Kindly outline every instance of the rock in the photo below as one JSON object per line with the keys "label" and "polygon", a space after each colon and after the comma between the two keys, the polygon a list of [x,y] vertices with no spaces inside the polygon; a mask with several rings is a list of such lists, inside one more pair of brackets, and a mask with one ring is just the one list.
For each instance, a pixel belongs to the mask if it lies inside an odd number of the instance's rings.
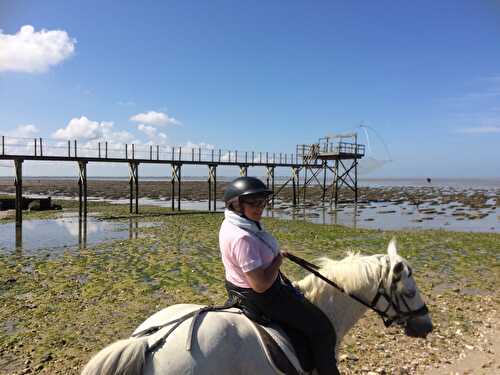
{"label": "rock", "polygon": [[50,361],[54,358],[53,357],[51,352],[44,354],[41,359],[41,363],[45,363]]}
{"label": "rock", "polygon": [[360,359],[357,356],[351,353],[347,354],[340,355],[339,360],[340,361],[344,361],[348,360],[353,361],[357,361]]}

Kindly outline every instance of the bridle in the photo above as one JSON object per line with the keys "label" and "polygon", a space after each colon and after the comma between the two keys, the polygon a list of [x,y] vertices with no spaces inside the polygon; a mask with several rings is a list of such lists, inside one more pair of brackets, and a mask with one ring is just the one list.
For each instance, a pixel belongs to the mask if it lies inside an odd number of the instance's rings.
{"label": "bridle", "polygon": [[[419,308],[415,310],[411,309],[407,301],[406,297],[413,298],[415,293],[406,294],[402,293],[396,293],[396,284],[392,280],[389,294],[384,287],[384,277],[381,278],[376,295],[369,304],[360,298],[352,294],[346,292],[334,282],[317,271],[320,269],[317,265],[312,264],[301,258],[289,253],[283,253],[285,257],[313,274],[328,284],[334,287],[351,298],[368,308],[376,312],[381,318],[385,326],[389,327],[395,322],[398,324],[405,324],[411,318],[421,316],[428,314],[428,309],[425,303]],[[376,306],[381,298],[385,299],[387,306],[384,310],[378,309]],[[391,317],[388,312],[391,308],[395,311],[396,315]],[[401,309],[402,304],[406,308],[406,312]],[[409,276],[411,276],[411,269],[409,269]]]}
{"label": "bridle", "polygon": [[[407,294],[403,293],[396,293],[396,285],[393,280],[389,289],[390,293],[388,294],[383,284],[384,277],[382,278],[379,284],[377,292],[370,304],[366,306],[378,313],[386,327],[390,326],[395,322],[399,324],[403,324],[412,317],[421,316],[428,314],[428,309],[425,303],[419,308],[415,310],[411,309],[407,301],[406,297],[411,298],[415,297],[415,292]],[[378,303],[381,298],[384,298],[387,303],[385,310],[380,310],[376,308]],[[395,317],[390,317],[387,312],[391,309],[391,306],[396,313]],[[401,310],[401,305],[405,305],[406,311]],[[408,277],[411,277],[412,272],[410,267]]]}

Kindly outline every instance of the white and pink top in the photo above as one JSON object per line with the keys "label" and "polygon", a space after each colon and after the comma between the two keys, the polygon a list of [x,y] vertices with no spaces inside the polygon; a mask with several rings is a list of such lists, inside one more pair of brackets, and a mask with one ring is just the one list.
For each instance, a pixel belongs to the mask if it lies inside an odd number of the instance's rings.
{"label": "white and pink top", "polygon": [[222,223],[219,234],[219,242],[222,259],[224,265],[226,280],[239,287],[246,288],[251,288],[246,278],[245,273],[253,270],[259,267],[267,268],[272,262],[275,256],[279,250],[275,250],[259,238],[255,234],[241,228],[231,222],[226,215],[226,219]]}

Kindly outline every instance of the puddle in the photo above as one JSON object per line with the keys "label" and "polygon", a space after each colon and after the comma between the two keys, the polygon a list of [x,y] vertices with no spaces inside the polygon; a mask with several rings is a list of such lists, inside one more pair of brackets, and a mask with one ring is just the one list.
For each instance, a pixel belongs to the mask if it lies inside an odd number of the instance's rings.
{"label": "puddle", "polygon": [[468,216],[464,212],[463,216],[459,216],[446,205],[433,205],[433,211],[424,205],[417,206],[407,203],[390,204],[373,202],[368,205],[364,203],[362,209],[356,207],[352,204],[338,206],[337,211],[327,206],[323,207],[281,210],[266,210],[265,216],[285,219],[304,220],[319,224],[338,224],[356,228],[391,230],[408,229],[445,229],[456,231],[489,232],[500,232],[500,220],[495,212],[487,212],[478,210]]}
{"label": "puddle", "polygon": [[17,333],[18,331],[17,325],[17,321],[9,319],[3,322],[3,330],[5,334],[9,335],[13,335]]}
{"label": "puddle", "polygon": [[70,248],[82,248],[99,243],[119,239],[127,239],[138,238],[141,229],[155,225],[157,223],[142,223],[132,218],[127,222],[102,221],[90,215],[86,220],[79,220],[78,215],[64,215],[59,219],[39,220],[24,220],[21,227],[16,227],[15,223],[0,224],[0,254],[34,255],[43,253],[50,256],[59,254]]}
{"label": "puddle", "polygon": [[[319,224],[338,224],[356,228],[391,230],[408,229],[443,229],[455,231],[494,232],[500,232],[500,218],[494,210],[477,210],[465,213],[465,209],[455,202],[445,204],[434,201],[426,202],[416,205],[405,201],[360,203],[356,208],[353,204],[339,204],[336,210],[328,206],[315,206],[309,203],[307,208],[295,208],[288,203],[275,199],[275,210],[266,209],[263,216],[291,220],[304,220]],[[189,200],[181,200],[181,210],[208,210],[208,200],[195,201]],[[171,200],[140,198],[138,204],[165,207],[171,207]],[[224,202],[216,201],[217,212],[222,212],[224,208]],[[121,200],[106,200],[113,203],[130,204],[128,199]],[[177,200],[175,204],[177,209]]]}

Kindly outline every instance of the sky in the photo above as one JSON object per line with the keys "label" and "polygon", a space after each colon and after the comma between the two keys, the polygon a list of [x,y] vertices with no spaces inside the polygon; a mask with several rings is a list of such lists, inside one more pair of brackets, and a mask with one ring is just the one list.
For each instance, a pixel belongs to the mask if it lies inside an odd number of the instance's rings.
{"label": "sky", "polygon": [[[0,0],[0,134],[9,137],[41,137],[54,145],[75,139],[82,145],[105,140],[115,145],[124,143],[231,150],[294,153],[297,144],[312,144],[325,135],[358,129],[361,143],[370,144],[366,160],[386,161],[365,177],[500,177],[500,2],[491,0],[398,2],[390,1],[134,1],[46,1]],[[58,165],[25,162],[27,175],[76,175],[78,169],[71,162]],[[128,175],[125,166],[91,165],[89,175]],[[170,175],[169,167],[144,167],[143,175]],[[1,162],[0,176],[13,175],[12,163]],[[204,175],[206,168],[188,169],[187,174]],[[368,126],[368,139],[358,125]]]}

